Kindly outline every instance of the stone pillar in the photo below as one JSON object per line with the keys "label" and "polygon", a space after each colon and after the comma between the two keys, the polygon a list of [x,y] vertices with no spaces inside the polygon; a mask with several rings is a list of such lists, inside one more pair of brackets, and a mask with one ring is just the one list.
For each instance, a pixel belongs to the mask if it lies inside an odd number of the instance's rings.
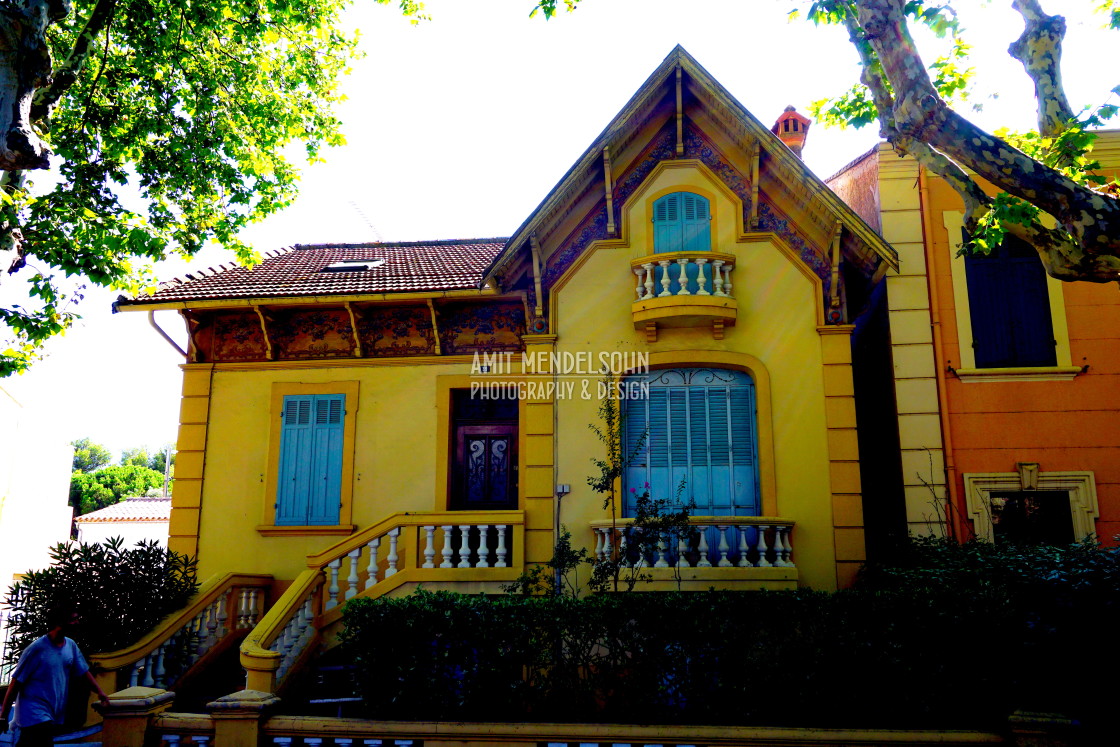
{"label": "stone pillar", "polygon": [[207,704],[214,723],[214,744],[221,747],[257,747],[260,739],[260,727],[267,710],[279,702],[279,698],[273,694],[254,690],[244,690],[223,697]]}
{"label": "stone pillar", "polygon": [[191,364],[183,367],[184,373],[174,481],[168,545],[169,549],[190,556],[198,554],[198,545],[210,398],[212,364]]}
{"label": "stone pillar", "polygon": [[104,721],[101,739],[103,744],[115,747],[143,747],[149,724],[152,716],[169,708],[174,700],[174,693],[160,689],[136,686],[109,695],[109,706],[102,710]]}
{"label": "stone pillar", "polygon": [[[525,564],[543,563],[552,558],[556,538],[553,533],[555,513],[555,477],[554,454],[555,445],[554,422],[556,402],[553,397],[534,397],[526,400],[523,406],[523,430],[520,438],[524,456],[525,472],[521,477],[525,512]],[[555,351],[556,335],[543,334],[522,336],[526,347],[525,356],[533,359],[532,374],[526,373],[524,380],[538,383],[553,380],[548,374],[552,372],[550,357]]]}
{"label": "stone pillar", "polygon": [[246,691],[254,691],[270,693],[274,692],[276,688],[276,673],[279,668],[281,657],[280,653],[269,650],[262,651],[255,647],[251,653],[241,652],[240,657],[240,663],[246,671]]}
{"label": "stone pillar", "polygon": [[849,324],[818,328],[821,338],[828,446],[837,588],[850,587],[866,556],[862,496],[851,352],[851,337],[854,327]]}

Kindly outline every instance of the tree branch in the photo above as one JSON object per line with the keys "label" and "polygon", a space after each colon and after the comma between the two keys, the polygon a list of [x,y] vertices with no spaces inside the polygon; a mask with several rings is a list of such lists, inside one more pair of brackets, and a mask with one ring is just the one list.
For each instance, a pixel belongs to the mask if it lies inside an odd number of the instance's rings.
{"label": "tree branch", "polygon": [[1106,254],[1091,255],[1065,230],[1046,227],[1035,220],[1029,226],[1004,220],[1001,224],[1003,230],[1031,244],[1037,251],[1049,275],[1058,279],[1068,281],[1088,280],[1098,282],[1115,281],[1120,275],[1120,258]]}
{"label": "tree branch", "polygon": [[958,193],[965,205],[965,225],[970,230],[975,229],[976,222],[987,210],[991,200],[977,183],[959,165],[926,144],[900,132],[894,124],[893,113],[894,99],[887,81],[883,78],[881,65],[867,41],[865,33],[854,14],[847,14],[844,21],[852,42],[860,55],[862,66],[861,81],[870,89],[880,122],[880,135],[890,143],[900,155],[911,154],[918,163],[932,173],[941,177]]}
{"label": "tree branch", "polygon": [[48,116],[50,109],[76,81],[79,74],[90,57],[98,35],[110,25],[118,0],[99,0],[91,12],[85,26],[79,34],[68,57],[56,70],[49,84],[37,90],[33,98],[30,115],[31,121],[36,122]]}
{"label": "tree branch", "polygon": [[1009,46],[1009,54],[1020,61],[1034,84],[1037,103],[1039,132],[1045,137],[1054,137],[1065,131],[1069,123],[1075,116],[1069,105],[1062,81],[1060,67],[1062,44],[1066,31],[1066,23],[1064,17],[1047,15],[1042,11],[1038,0],[1014,0],[1013,6],[1022,16],[1026,24],[1022,35]]}
{"label": "tree branch", "polygon": [[[879,61],[884,75],[894,91],[893,124],[901,135],[913,138],[969,167],[1000,190],[1019,197],[1053,216],[1080,247],[1081,253],[1063,253],[1068,271],[1062,278],[1104,282],[1120,280],[1120,200],[1078,184],[1063,174],[1038,162],[969,122],[948,107],[935,91],[907,28],[902,3],[897,0],[856,0],[858,20]],[[1042,259],[1060,267],[1049,255]],[[1049,250],[1039,247],[1040,255]]]}

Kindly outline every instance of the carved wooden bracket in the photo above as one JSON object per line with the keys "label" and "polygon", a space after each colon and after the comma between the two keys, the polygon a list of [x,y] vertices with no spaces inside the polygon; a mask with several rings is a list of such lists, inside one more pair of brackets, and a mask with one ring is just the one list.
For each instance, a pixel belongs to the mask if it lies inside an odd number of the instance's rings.
{"label": "carved wooden bracket", "polygon": [[683,106],[682,83],[682,68],[678,65],[676,69],[676,156],[683,156],[685,151],[683,137]]}
{"label": "carved wooden bracket", "polygon": [[433,301],[430,298],[426,300],[431,316],[432,323],[433,341],[436,355],[441,355],[441,344],[438,326],[437,316]]}
{"label": "carved wooden bracket", "polygon": [[752,150],[751,157],[751,173],[750,177],[751,187],[751,197],[750,214],[748,228],[750,230],[757,229],[759,221],[759,186],[761,142],[756,141]]}
{"label": "carved wooden bracket", "polygon": [[603,156],[605,183],[605,195],[607,211],[607,233],[612,236],[615,235],[616,230],[613,199],[613,181],[609,146],[603,148]]}
{"label": "carved wooden bracket", "polygon": [[269,334],[268,326],[268,322],[272,320],[267,317],[262,309],[258,306],[253,306],[258,316],[266,349],[266,360],[274,360],[274,351]]}

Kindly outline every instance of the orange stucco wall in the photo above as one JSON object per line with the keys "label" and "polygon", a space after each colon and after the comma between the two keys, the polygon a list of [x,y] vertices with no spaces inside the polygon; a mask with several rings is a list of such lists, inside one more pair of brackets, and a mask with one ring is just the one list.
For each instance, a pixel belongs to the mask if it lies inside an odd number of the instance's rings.
{"label": "orange stucco wall", "polygon": [[[1113,545],[1120,534],[1120,310],[1120,294],[1115,284],[1065,283],[1061,287],[1069,339],[1070,362],[1074,366],[1088,366],[1087,371],[1068,381],[1032,381],[966,382],[947,372],[945,393],[952,448],[958,508],[965,517],[963,473],[1016,471],[1016,462],[1037,462],[1043,472],[1093,470],[1100,510],[1096,533],[1102,541]],[[960,200],[944,182],[932,178],[927,181],[925,233],[931,248],[930,267],[937,293],[931,304],[939,313],[941,332],[941,359],[947,367],[961,367],[961,331],[958,327],[953,278],[953,259],[959,239],[951,239],[943,223],[943,212],[962,210]]]}

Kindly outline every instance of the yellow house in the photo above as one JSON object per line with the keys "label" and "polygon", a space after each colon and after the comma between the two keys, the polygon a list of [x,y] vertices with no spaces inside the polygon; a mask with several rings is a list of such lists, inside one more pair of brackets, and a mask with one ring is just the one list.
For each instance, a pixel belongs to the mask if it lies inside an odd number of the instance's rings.
{"label": "yellow house", "polygon": [[118,677],[116,684],[169,684],[175,677],[163,654],[179,628],[207,632],[198,656],[211,656],[233,632],[247,636],[241,650],[250,688],[272,692],[322,636],[330,636],[346,599],[430,588],[496,592],[532,564],[550,559],[560,525],[595,555],[609,555],[623,539],[586,481],[605,448],[590,430],[604,394],[618,396],[624,417],[623,452],[634,455],[617,485],[622,526],[642,493],[694,501],[692,522],[705,528],[688,543],[658,549],[643,560],[655,580],[648,590],[675,588],[674,564],[685,588],[835,588],[849,584],[865,555],[860,445],[868,452],[895,423],[873,407],[860,407],[859,438],[853,371],[877,371],[886,337],[863,324],[882,310],[881,278],[898,263],[891,247],[803,165],[799,157],[809,121],[788,109],[771,129],[759,122],[679,46],[663,62],[510,238],[293,247],[269,253],[256,268],[222,267],[163,284],[153,296],[120,300],[120,311],[180,310],[189,330],[169,543],[172,549],[198,556],[201,578],[211,578],[196,602],[136,646],[99,662]]}

